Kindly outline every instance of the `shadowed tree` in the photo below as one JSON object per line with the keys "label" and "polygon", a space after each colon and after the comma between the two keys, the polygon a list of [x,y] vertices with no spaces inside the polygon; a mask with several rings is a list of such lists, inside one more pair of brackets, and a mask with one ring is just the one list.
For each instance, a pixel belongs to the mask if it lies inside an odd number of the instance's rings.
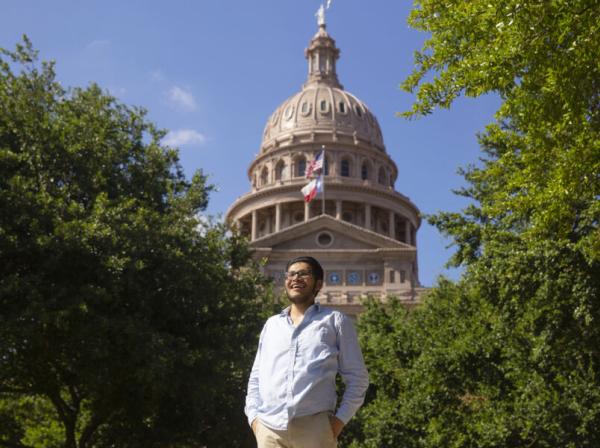
{"label": "shadowed tree", "polygon": [[242,412],[246,378],[264,316],[260,296],[265,294],[265,284],[251,260],[245,240],[199,218],[206,205],[211,188],[200,171],[187,181],[178,162],[177,151],[160,144],[164,134],[147,121],[143,110],[123,105],[96,86],[64,90],[56,80],[52,63],[39,63],[26,37],[14,52],[1,50],[0,64],[0,447],[201,447],[249,446],[252,439]]}

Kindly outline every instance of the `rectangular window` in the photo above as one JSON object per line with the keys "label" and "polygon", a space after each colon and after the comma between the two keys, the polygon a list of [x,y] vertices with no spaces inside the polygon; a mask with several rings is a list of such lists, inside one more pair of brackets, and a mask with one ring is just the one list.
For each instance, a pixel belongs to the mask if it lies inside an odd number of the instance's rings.
{"label": "rectangular window", "polygon": [[406,272],[403,270],[401,270],[400,273],[400,282],[403,283],[406,281]]}
{"label": "rectangular window", "polygon": [[393,270],[392,269],[389,273],[389,283],[395,283],[395,271]]}

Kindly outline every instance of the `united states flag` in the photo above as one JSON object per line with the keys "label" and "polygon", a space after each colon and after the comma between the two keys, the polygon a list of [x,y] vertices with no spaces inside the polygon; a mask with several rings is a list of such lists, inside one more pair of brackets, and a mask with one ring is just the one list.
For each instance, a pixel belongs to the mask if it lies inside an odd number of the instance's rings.
{"label": "united states flag", "polygon": [[323,167],[324,151],[321,151],[316,157],[315,159],[311,161],[307,168],[306,175],[306,177],[310,177],[316,172],[320,170],[322,170]]}

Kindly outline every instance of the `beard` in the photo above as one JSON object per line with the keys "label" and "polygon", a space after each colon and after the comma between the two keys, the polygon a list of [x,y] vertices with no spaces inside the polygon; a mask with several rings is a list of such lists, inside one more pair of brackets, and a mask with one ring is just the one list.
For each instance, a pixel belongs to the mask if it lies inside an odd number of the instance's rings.
{"label": "beard", "polygon": [[312,289],[303,291],[302,292],[298,292],[292,289],[290,291],[287,287],[285,290],[289,301],[297,305],[302,305],[307,304],[313,302],[319,290],[316,288],[315,284]]}

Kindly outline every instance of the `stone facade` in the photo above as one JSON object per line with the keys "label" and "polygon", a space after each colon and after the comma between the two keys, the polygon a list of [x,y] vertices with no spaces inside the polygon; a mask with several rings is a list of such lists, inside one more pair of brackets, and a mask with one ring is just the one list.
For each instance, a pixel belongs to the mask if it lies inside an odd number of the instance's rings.
{"label": "stone facade", "polygon": [[[418,276],[416,234],[421,222],[418,209],[407,197],[393,189],[398,173],[396,165],[386,152],[380,127],[376,118],[362,101],[343,89],[337,78],[336,65],[340,52],[323,23],[305,51],[308,67],[308,78],[301,91],[284,101],[268,119],[264,132],[260,152],[247,169],[252,191],[237,199],[227,212],[226,220],[249,237],[257,258],[266,260],[265,273],[274,278],[276,286],[283,286],[283,273],[287,260],[303,254],[315,256],[325,268],[325,284],[319,296],[321,302],[350,314],[361,312],[360,298],[369,295],[380,299],[392,293],[408,303],[417,303],[421,289]],[[308,181],[305,175],[308,164],[325,148],[324,179],[324,201],[321,193],[310,203],[304,202],[300,190]]]}

